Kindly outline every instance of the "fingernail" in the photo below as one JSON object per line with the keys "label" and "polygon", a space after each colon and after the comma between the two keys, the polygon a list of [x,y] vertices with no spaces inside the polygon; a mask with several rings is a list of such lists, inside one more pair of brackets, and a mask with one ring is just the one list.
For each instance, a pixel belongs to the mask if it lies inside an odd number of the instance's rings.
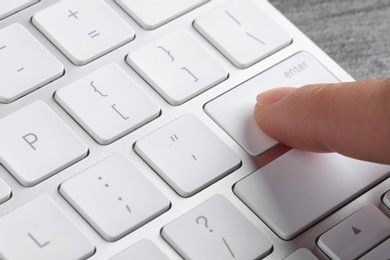
{"label": "fingernail", "polygon": [[259,106],[267,106],[277,102],[285,97],[298,88],[290,87],[281,87],[279,88],[271,89],[263,92],[257,95],[256,99]]}

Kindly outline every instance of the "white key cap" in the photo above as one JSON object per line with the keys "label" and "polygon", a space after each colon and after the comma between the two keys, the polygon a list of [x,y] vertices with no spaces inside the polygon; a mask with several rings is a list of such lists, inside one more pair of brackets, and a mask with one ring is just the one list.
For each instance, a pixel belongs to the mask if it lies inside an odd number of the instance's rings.
{"label": "white key cap", "polygon": [[241,162],[240,157],[224,143],[196,117],[191,114],[187,114],[174,121],[136,142],[135,146],[135,150],[180,196],[188,197],[208,186],[238,168]]}
{"label": "white key cap", "polygon": [[71,204],[97,231],[106,241],[114,241],[126,235],[169,209],[170,205],[170,201],[154,186],[148,181],[138,169],[137,170],[128,159],[122,155],[116,154],[91,167],[78,175],[63,183],[60,187],[60,192]]}
{"label": "white key cap", "polygon": [[127,62],[158,92],[172,105],[179,105],[219,83],[227,78],[229,71],[213,58],[210,55],[189,33],[184,30],[177,30],[161,38],[130,53],[127,57]]}
{"label": "white key cap", "polygon": [[332,259],[355,259],[359,257],[386,238],[390,235],[390,219],[379,210],[379,209],[372,205],[367,205],[319,237],[318,246]]}
{"label": "white key cap", "polygon": [[383,198],[383,202],[390,210],[390,191],[386,192],[386,193]]}
{"label": "white key cap", "polygon": [[0,20],[5,18],[25,8],[38,2],[40,1],[38,0],[2,0],[0,3]]}
{"label": "white key cap", "polygon": [[130,41],[134,38],[134,30],[123,20],[102,0],[64,0],[53,5],[35,14],[32,19],[33,24],[69,58],[75,65],[84,65]]}
{"label": "white key cap", "polygon": [[101,144],[108,144],[114,141],[155,118],[160,114],[160,108],[140,87],[115,64],[109,64],[77,81],[57,91],[54,97],[57,101],[95,140]]}
{"label": "white key cap", "polygon": [[378,246],[373,249],[368,253],[361,258],[358,259],[363,260],[371,260],[386,259],[390,259],[390,239],[387,239],[386,241],[382,243]]}
{"label": "white key cap", "polygon": [[150,30],[154,29],[166,23],[187,12],[208,1],[209,0],[188,0],[184,1],[180,0],[163,0],[165,1],[157,0],[116,0],[117,3],[139,24],[145,29]]}
{"label": "white key cap", "polygon": [[255,98],[257,94],[264,91],[275,87],[286,86],[290,86],[299,87],[308,84],[322,82],[327,82],[331,83],[339,81],[333,75],[320,64],[309,54],[305,52],[300,52],[246,82],[232,90],[205,105],[205,110],[226,132],[252,156],[256,156],[266,151],[278,143],[261,131],[257,125],[253,116],[253,110],[256,102]]}
{"label": "white key cap", "polygon": [[270,253],[272,246],[266,237],[251,223],[228,201],[222,195],[216,195],[205,202],[164,226],[161,233],[164,239],[185,259],[259,259]]}
{"label": "white key cap", "polygon": [[1,179],[0,180],[0,204],[3,203],[8,200],[11,196],[11,190],[7,184]]}
{"label": "white key cap", "polygon": [[42,86],[59,77],[63,74],[64,67],[20,24],[13,24],[0,30],[0,103],[9,103],[22,96]]}
{"label": "white key cap", "polygon": [[291,43],[291,36],[286,32],[271,18],[260,9],[257,5],[250,1],[235,0],[195,20],[194,27],[238,68],[246,68],[261,60]]}
{"label": "white key cap", "polygon": [[336,210],[372,186],[390,175],[390,166],[374,164],[347,158],[337,154],[319,154],[304,152],[297,150],[291,150],[241,181],[234,186],[234,191],[239,198],[267,224],[277,235],[286,240],[292,239],[309,227]]}
{"label": "white key cap", "polygon": [[128,259],[137,260],[143,260],[147,259],[160,260],[168,260],[167,256],[165,256],[159,248],[149,240],[145,239],[140,241],[128,248],[123,251],[112,258],[109,259],[112,260],[130,260]]}
{"label": "white key cap", "polygon": [[94,246],[87,238],[50,198],[46,196],[41,196],[25,204],[6,215],[0,218],[0,258],[16,260],[32,259],[49,260],[53,259],[62,260],[73,260],[86,258],[94,253]]}
{"label": "white key cap", "polygon": [[24,186],[32,186],[38,183],[80,160],[87,155],[88,149],[84,143],[61,121],[57,115],[53,113],[47,105],[41,101],[37,101],[27,106],[0,120],[0,161],[15,178]]}
{"label": "white key cap", "polygon": [[311,253],[312,252],[305,248],[300,248],[290,255],[287,257],[283,259],[286,260],[318,260],[318,258]]}

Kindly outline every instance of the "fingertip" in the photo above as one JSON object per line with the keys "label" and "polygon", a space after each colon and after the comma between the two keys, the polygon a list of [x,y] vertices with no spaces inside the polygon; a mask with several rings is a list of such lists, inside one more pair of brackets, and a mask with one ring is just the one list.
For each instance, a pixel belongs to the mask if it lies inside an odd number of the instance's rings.
{"label": "fingertip", "polygon": [[290,87],[278,87],[280,88],[276,88],[265,91],[261,93],[256,96],[257,105],[261,107],[263,106],[267,106],[275,103],[279,101],[297,89],[298,88]]}

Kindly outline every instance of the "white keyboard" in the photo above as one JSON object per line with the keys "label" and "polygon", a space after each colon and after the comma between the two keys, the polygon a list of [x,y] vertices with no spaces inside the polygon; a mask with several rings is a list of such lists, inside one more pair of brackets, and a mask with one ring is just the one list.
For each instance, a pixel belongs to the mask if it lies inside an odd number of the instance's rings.
{"label": "white keyboard", "polygon": [[257,126],[252,115],[256,95],[265,90],[280,86],[301,86],[312,83],[349,81],[354,80],[265,0],[40,0],[3,0],[0,4],[0,260],[40,259],[241,259],[390,259],[390,167],[351,159],[335,154],[316,154],[289,149],[267,136]]}

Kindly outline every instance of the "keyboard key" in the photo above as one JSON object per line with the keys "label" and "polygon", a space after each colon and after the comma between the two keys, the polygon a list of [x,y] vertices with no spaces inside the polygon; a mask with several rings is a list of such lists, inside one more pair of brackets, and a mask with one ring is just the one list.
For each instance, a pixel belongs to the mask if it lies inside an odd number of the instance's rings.
{"label": "keyboard key", "polygon": [[159,116],[160,112],[159,106],[128,76],[115,64],[109,64],[65,87],[57,91],[55,95],[56,100],[95,140],[101,144],[108,144],[114,141]]}
{"label": "keyboard key", "polygon": [[390,175],[389,166],[359,161],[331,153],[327,154],[319,154],[300,151],[293,149],[237,183],[234,187],[234,193],[279,236],[283,239],[288,240],[293,238],[315,223],[338,209],[374,185]]}
{"label": "keyboard key", "polygon": [[216,195],[205,202],[164,226],[161,233],[164,239],[185,259],[259,259],[270,253],[272,245],[265,236],[236,209],[230,202],[220,195]]}
{"label": "keyboard key", "polygon": [[40,1],[38,0],[2,0],[0,4],[0,20],[5,18],[9,16],[34,4]]}
{"label": "keyboard key", "polygon": [[1,179],[0,180],[0,204],[1,204],[10,199],[11,195],[11,190],[9,186]]}
{"label": "keyboard key", "polygon": [[386,241],[382,243],[378,246],[373,249],[368,253],[359,259],[362,260],[369,260],[386,259],[390,259],[390,239],[387,239]]}
{"label": "keyboard key", "polygon": [[277,51],[290,44],[292,40],[290,35],[285,31],[271,18],[266,15],[257,5],[250,1],[243,1],[235,0],[201,17],[196,19],[194,25],[196,29],[238,68],[246,68],[267,57]]}
{"label": "keyboard key", "polygon": [[179,105],[221,82],[226,79],[228,75],[228,71],[207,52],[189,33],[184,30],[178,30],[168,34],[157,40],[130,53],[127,57],[127,61],[152,87],[172,105]]}
{"label": "keyboard key", "polygon": [[116,154],[96,164],[78,175],[63,183],[60,187],[60,192],[66,199],[88,222],[106,241],[114,241],[124,236],[168,210],[170,206],[170,202],[155,186],[150,183],[138,169],[137,170],[128,159],[122,155]]}
{"label": "keyboard key", "polygon": [[55,80],[63,74],[64,69],[61,63],[51,54],[20,24],[13,24],[0,30],[0,103],[9,103],[26,94],[43,86],[51,81]]}
{"label": "keyboard key", "polygon": [[33,16],[32,21],[34,25],[76,65],[84,65],[101,56],[132,40],[135,36],[134,30],[123,20],[102,0],[64,0],[53,5],[39,12]]}
{"label": "keyboard key", "polygon": [[383,198],[383,202],[387,207],[388,208],[390,209],[390,191],[386,192],[386,193]]}
{"label": "keyboard key", "polygon": [[0,219],[0,254],[3,259],[21,260],[28,259],[50,260],[54,258],[60,260],[69,260],[84,259],[90,256],[94,253],[94,246],[87,238],[50,198],[46,196],[41,196],[29,202],[14,210]]}
{"label": "keyboard key", "polygon": [[112,258],[109,259],[112,260],[126,260],[130,259],[135,260],[143,260],[147,259],[160,260],[168,260],[167,256],[165,256],[159,248],[149,240],[145,239],[140,241],[128,248],[123,251]]}
{"label": "keyboard key", "polygon": [[333,259],[355,259],[359,257],[376,245],[378,244],[390,235],[390,219],[379,210],[379,209],[372,205],[367,205],[322,235],[318,241],[318,245],[327,255]]}
{"label": "keyboard key", "polygon": [[196,117],[191,114],[187,114],[152,133],[136,142],[135,146],[135,150],[165,181],[180,195],[184,197],[189,197],[223,177],[238,168],[241,163],[240,157],[224,143]]}
{"label": "keyboard key", "polygon": [[180,0],[145,0],[141,1],[135,0],[115,0],[133,19],[145,29],[150,30],[154,29],[199,6],[203,4],[208,0],[188,0],[184,1]]}
{"label": "keyboard key", "polygon": [[305,52],[300,52],[262,73],[249,80],[232,90],[206,104],[205,109],[206,113],[252,156],[256,156],[261,154],[277,144],[277,141],[271,138],[261,131],[257,125],[253,116],[253,110],[256,102],[255,98],[257,94],[264,91],[275,87],[286,86],[290,86],[299,87],[308,84],[323,82],[335,83],[339,81],[334,76],[309,54]]}
{"label": "keyboard key", "polygon": [[318,258],[311,253],[312,252],[305,248],[300,248],[290,255],[287,257],[283,259],[286,260],[318,260]]}
{"label": "keyboard key", "polygon": [[44,102],[37,101],[29,105],[0,120],[0,161],[11,174],[24,186],[32,186],[57,173],[63,169],[75,163],[87,155],[88,149],[84,143],[74,134]]}

